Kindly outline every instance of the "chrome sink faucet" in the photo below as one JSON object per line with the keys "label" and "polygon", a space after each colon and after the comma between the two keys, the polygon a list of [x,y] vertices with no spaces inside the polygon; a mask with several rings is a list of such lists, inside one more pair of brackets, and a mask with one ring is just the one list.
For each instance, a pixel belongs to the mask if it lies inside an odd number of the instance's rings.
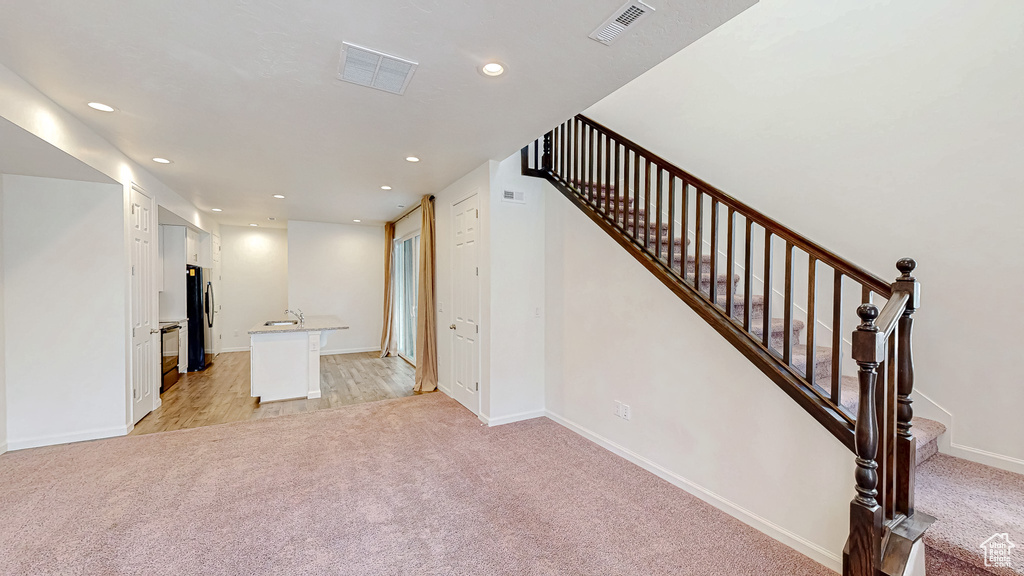
{"label": "chrome sink faucet", "polygon": [[298,320],[300,325],[304,325],[304,315],[300,308],[297,312],[288,309],[284,313],[295,315]]}

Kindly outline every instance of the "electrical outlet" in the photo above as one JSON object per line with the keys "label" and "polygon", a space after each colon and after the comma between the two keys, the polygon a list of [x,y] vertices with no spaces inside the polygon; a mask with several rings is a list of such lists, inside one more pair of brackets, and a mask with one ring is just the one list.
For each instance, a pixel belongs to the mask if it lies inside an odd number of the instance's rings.
{"label": "electrical outlet", "polygon": [[629,421],[631,418],[631,407],[628,405],[622,404],[621,413],[621,417],[625,420]]}
{"label": "electrical outlet", "polygon": [[239,337],[239,330],[234,330],[234,335],[235,337]]}
{"label": "electrical outlet", "polygon": [[615,401],[614,404],[615,404],[614,413],[615,416],[621,418],[622,416],[622,403],[618,401]]}

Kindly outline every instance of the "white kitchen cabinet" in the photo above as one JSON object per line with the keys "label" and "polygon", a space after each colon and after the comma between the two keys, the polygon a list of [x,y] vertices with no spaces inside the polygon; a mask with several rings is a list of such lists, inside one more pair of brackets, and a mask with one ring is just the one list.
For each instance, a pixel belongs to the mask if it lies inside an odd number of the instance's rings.
{"label": "white kitchen cabinet", "polygon": [[201,242],[199,233],[190,229],[186,229],[185,233],[186,237],[186,263],[192,265],[200,266],[200,254]]}

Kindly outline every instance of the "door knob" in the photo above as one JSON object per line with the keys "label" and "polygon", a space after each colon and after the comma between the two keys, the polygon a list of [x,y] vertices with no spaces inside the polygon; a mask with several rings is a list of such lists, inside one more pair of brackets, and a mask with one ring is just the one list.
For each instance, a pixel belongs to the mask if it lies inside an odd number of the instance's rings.
{"label": "door knob", "polygon": [[456,326],[455,324],[451,324],[450,327],[451,330],[456,330]]}

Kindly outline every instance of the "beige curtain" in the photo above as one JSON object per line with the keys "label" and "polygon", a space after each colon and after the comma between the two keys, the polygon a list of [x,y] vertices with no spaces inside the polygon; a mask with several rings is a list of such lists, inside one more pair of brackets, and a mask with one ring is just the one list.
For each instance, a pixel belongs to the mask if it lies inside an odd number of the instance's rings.
{"label": "beige curtain", "polygon": [[420,265],[418,295],[418,319],[417,324],[415,392],[431,392],[436,390],[438,381],[437,352],[437,331],[435,297],[435,241],[434,196],[425,196],[421,203],[421,214],[422,220],[420,244]]}
{"label": "beige curtain", "polygon": [[391,355],[394,309],[393,259],[395,230],[396,222],[390,222],[385,225],[384,274],[384,296],[383,327],[381,343],[381,358]]}

